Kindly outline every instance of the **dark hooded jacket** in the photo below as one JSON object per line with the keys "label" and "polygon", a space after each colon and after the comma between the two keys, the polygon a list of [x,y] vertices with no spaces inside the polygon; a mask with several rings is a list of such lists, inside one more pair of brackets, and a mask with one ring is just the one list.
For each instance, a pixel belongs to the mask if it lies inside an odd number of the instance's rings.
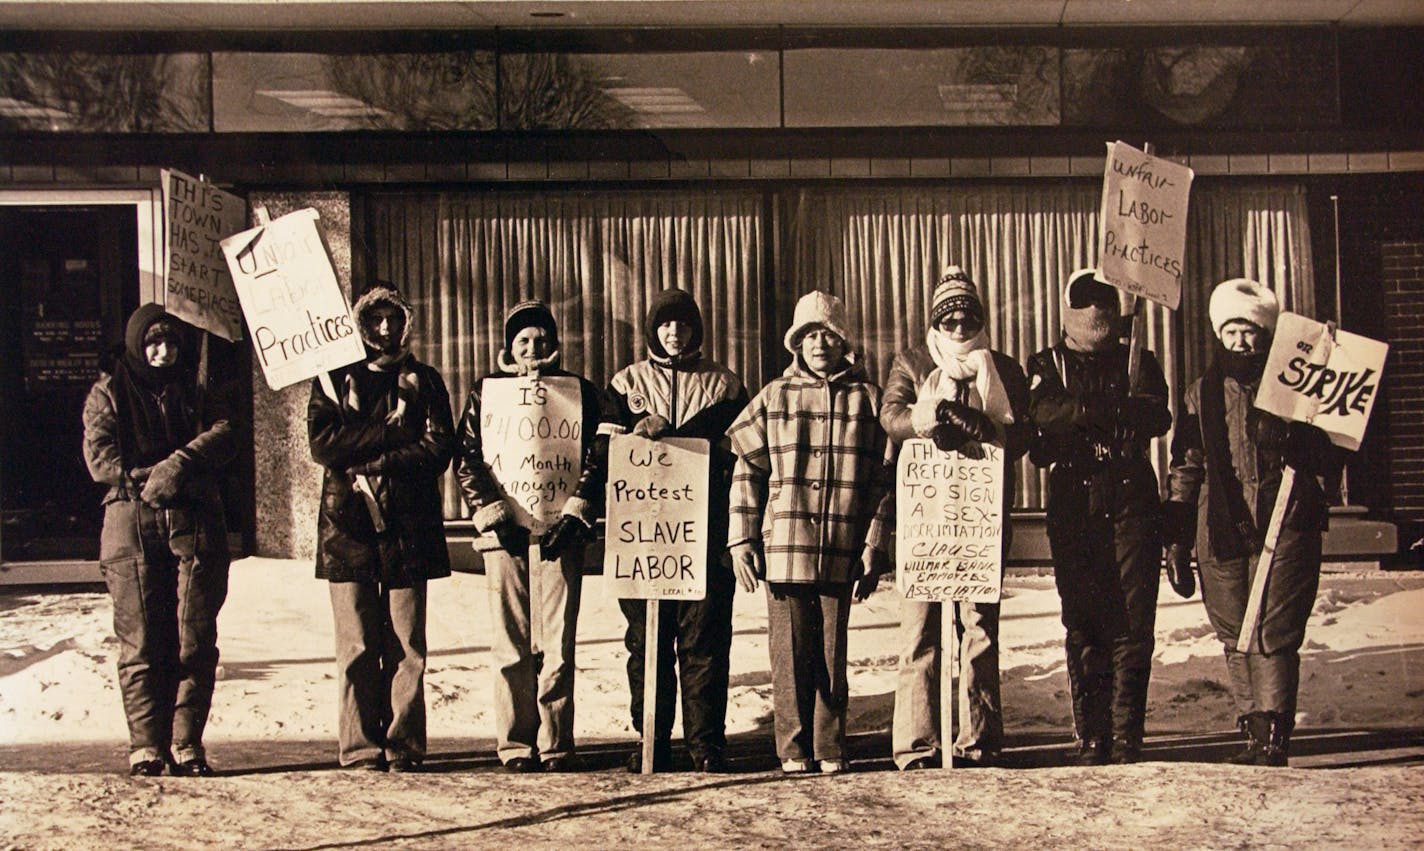
{"label": "dark hooded jacket", "polygon": [[[330,387],[314,380],[307,411],[309,442],[313,459],[324,468],[318,526],[316,577],[336,581],[377,581],[398,587],[450,575],[438,481],[454,455],[456,446],[448,391],[439,373],[407,352],[413,317],[410,305],[394,290],[377,286],[357,301],[353,311],[368,351],[368,359],[329,373]],[[364,314],[380,304],[394,305],[407,316],[400,354],[383,357],[367,337]],[[365,477],[386,528],[378,532],[364,496],[358,490],[357,476]]]}

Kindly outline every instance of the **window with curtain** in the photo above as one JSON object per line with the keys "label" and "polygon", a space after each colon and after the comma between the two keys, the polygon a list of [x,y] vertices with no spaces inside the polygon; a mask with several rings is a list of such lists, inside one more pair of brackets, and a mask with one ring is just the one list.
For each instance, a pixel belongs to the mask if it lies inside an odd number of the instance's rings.
{"label": "window with curtain", "polygon": [[[643,323],[651,296],[672,286],[691,292],[700,305],[706,326],[704,350],[757,387],[763,372],[764,217],[761,192],[739,190],[663,191],[515,192],[380,194],[363,199],[365,252],[355,252],[370,267],[356,270],[357,287],[370,280],[389,280],[407,294],[415,309],[414,352],[441,372],[450,390],[457,417],[475,380],[491,371],[502,343],[505,311],[523,299],[538,298],[549,303],[559,324],[563,364],[603,387],[618,369],[646,356]],[[451,473],[443,484],[445,517],[453,520],[465,514]]]}
{"label": "window with curtain", "polygon": [[[922,342],[933,285],[948,264],[960,264],[981,287],[991,345],[1024,363],[1031,354],[1058,341],[1061,284],[1072,271],[1095,262],[1101,183],[1080,183],[805,189],[783,197],[789,245],[785,261],[792,292],[775,300],[775,325],[786,328],[797,296],[813,289],[828,289],[846,300],[856,345],[863,351],[872,376],[883,382],[895,352]],[[1227,277],[1250,276],[1279,293],[1284,309],[1312,314],[1314,287],[1304,189],[1296,184],[1227,185],[1203,182],[1193,188],[1188,225],[1188,249],[1182,306],[1175,313],[1149,303],[1145,346],[1156,353],[1168,378],[1174,412],[1187,385],[1205,370],[1214,340],[1206,315],[1210,288]],[[1015,505],[1036,509],[1044,505],[1046,477],[1025,460]],[[1153,461],[1161,473],[1167,465],[1169,439],[1155,441]]]}

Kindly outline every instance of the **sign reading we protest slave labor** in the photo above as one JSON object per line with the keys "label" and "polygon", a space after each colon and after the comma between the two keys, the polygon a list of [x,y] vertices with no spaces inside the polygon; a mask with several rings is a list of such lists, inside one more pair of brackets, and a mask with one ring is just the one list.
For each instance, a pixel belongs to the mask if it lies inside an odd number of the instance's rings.
{"label": "sign reading we protest slave labor", "polygon": [[485,379],[482,386],[480,428],[483,458],[508,499],[519,525],[541,534],[558,518],[565,502],[573,495],[581,474],[583,426],[581,389],[577,377],[511,376]]}
{"label": "sign reading we protest slave labor", "polygon": [[709,530],[710,445],[700,438],[667,438],[656,441],[633,435],[614,437],[610,442],[606,495],[607,525],[604,565],[612,593],[621,598],[699,600],[705,598],[707,573],[706,552]]}
{"label": "sign reading we protest slave labor", "polygon": [[1324,430],[1335,445],[1356,451],[1362,440],[1377,393],[1388,352],[1387,343],[1339,330],[1332,336],[1327,325],[1290,312],[1282,312],[1279,317],[1254,406],[1286,419],[1308,423]]}
{"label": "sign reading we protest slave labor", "polygon": [[926,602],[962,601],[973,602],[997,602],[1001,597],[1002,535],[1005,517],[1003,448],[981,443],[983,458],[974,458],[962,452],[937,449],[929,439],[911,439],[901,447],[897,468],[896,551],[897,589],[908,599]]}
{"label": "sign reading we protest slave labor", "polygon": [[1120,141],[1109,143],[1100,214],[1099,256],[1098,276],[1119,288],[1174,309],[1179,305],[1186,246],[1186,227],[1190,188],[1194,175],[1190,168],[1150,155]]}
{"label": "sign reading we protest slave labor", "polygon": [[195,326],[234,342],[242,339],[242,314],[231,275],[220,245],[222,239],[243,229],[248,217],[245,200],[205,181],[176,170],[164,169],[161,173],[165,222],[165,310]]}
{"label": "sign reading we protest slave labor", "polygon": [[365,358],[365,350],[317,227],[318,213],[309,207],[224,239],[220,243],[233,278],[236,291],[253,338],[252,343],[267,382],[273,391]]}

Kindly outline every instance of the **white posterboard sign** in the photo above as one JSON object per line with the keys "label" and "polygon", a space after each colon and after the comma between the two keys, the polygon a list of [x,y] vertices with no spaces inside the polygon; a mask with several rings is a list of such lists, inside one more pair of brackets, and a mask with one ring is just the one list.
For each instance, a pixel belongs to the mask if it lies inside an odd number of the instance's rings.
{"label": "white posterboard sign", "polygon": [[510,376],[485,379],[482,385],[480,427],[483,458],[515,513],[518,524],[540,535],[557,520],[566,501],[573,495],[581,475],[583,426],[580,381],[574,376]]}
{"label": "white posterboard sign", "polygon": [[706,552],[709,531],[710,443],[701,438],[667,438],[657,441],[628,434],[610,439],[606,499],[605,574],[609,579],[611,593],[620,598],[698,600],[705,598],[707,573]]}
{"label": "white posterboard sign", "polygon": [[253,339],[253,346],[269,386],[274,391],[363,359],[366,352],[317,228],[318,212],[308,207],[220,241]]}
{"label": "white posterboard sign", "polygon": [[897,590],[907,599],[925,602],[996,602],[1000,600],[1004,511],[1004,449],[992,444],[981,444],[983,458],[974,458],[962,452],[938,450],[930,440],[916,438],[903,443],[897,465],[896,520],[896,550]]}
{"label": "white posterboard sign", "polygon": [[1194,174],[1191,168],[1153,156],[1119,141],[1109,143],[1100,212],[1099,258],[1098,277],[1127,292],[1150,299],[1172,310],[1179,306],[1186,248],[1186,228],[1190,189]]}
{"label": "white posterboard sign", "polygon": [[1289,420],[1304,422],[1321,428],[1335,445],[1353,451],[1360,447],[1376,397],[1388,352],[1386,343],[1338,329],[1333,338],[1327,325],[1289,311],[1279,315],[1255,407]]}
{"label": "white posterboard sign", "polygon": [[229,269],[220,245],[222,239],[243,229],[248,219],[245,200],[205,181],[176,170],[164,169],[161,174],[165,223],[165,310],[197,327],[233,342],[242,340],[242,313]]}

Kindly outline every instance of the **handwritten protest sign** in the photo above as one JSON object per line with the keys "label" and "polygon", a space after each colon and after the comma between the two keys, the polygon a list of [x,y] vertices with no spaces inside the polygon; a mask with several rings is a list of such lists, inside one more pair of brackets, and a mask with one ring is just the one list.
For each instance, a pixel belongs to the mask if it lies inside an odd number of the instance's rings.
{"label": "handwritten protest sign", "polygon": [[1109,143],[1101,204],[1098,277],[1125,291],[1175,309],[1179,305],[1186,246],[1186,226],[1190,187],[1194,174],[1190,168],[1158,158],[1119,141]]}
{"label": "handwritten protest sign", "polygon": [[1353,451],[1359,448],[1376,397],[1388,350],[1386,343],[1341,330],[1335,332],[1333,340],[1327,325],[1290,312],[1282,312],[1279,317],[1255,406],[1285,419],[1309,423],[1324,430],[1334,444]]}
{"label": "handwritten protest sign", "polygon": [[572,496],[580,478],[583,429],[581,392],[577,377],[512,376],[486,379],[483,384],[480,423],[483,458],[506,495],[520,525],[542,535],[557,519],[567,499]]}
{"label": "handwritten protest sign", "polygon": [[1004,481],[1003,448],[982,443],[984,458],[974,458],[962,452],[938,450],[929,439],[911,439],[902,446],[897,467],[897,506],[896,547],[897,588],[907,599],[928,602],[960,601],[973,602],[998,602],[1001,594],[1002,537],[1004,518]]}
{"label": "handwritten protest sign", "polygon": [[164,267],[166,271],[165,306],[167,311],[197,327],[230,341],[242,340],[242,315],[232,278],[220,246],[220,239],[242,230],[247,220],[246,203],[242,198],[222,190],[208,182],[176,170],[164,169],[161,174],[166,230]]}
{"label": "handwritten protest sign", "polygon": [[605,576],[610,577],[612,593],[621,598],[701,600],[706,594],[706,549],[709,531],[710,454],[708,441],[695,438],[667,438],[657,442],[629,434],[610,440],[606,508],[607,527],[604,561]]}
{"label": "handwritten protest sign", "polygon": [[224,239],[221,243],[265,378],[274,390],[363,359],[366,353],[317,228],[318,213],[309,207]]}

